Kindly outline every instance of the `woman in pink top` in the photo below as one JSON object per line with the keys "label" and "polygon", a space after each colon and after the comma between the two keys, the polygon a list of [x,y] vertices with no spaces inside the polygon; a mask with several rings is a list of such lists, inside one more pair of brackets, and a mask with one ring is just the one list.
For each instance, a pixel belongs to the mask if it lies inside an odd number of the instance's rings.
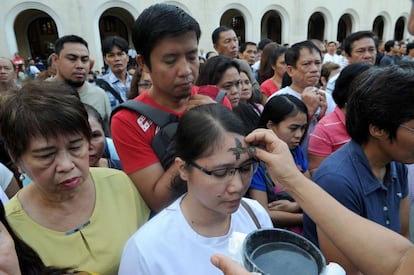
{"label": "woman in pink top", "polygon": [[285,54],[288,49],[284,47],[280,47],[275,43],[270,43],[264,48],[264,52],[261,61],[261,66],[259,70],[259,81],[261,89],[264,95],[268,98],[272,94],[279,90],[281,86],[284,73],[286,72]]}

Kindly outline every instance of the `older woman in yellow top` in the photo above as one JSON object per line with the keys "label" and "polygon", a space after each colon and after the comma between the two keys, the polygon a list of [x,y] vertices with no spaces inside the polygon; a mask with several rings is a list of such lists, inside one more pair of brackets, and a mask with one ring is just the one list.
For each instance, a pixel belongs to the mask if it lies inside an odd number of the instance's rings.
{"label": "older woman in yellow top", "polygon": [[88,121],[88,116],[76,93],[68,86],[59,82],[29,83],[19,91],[2,96],[0,100],[0,129],[11,156],[21,173],[25,173],[32,179],[32,183],[18,192],[6,205],[6,215],[14,231],[27,243],[36,250],[45,264],[72,268],[102,274],[116,274],[125,241],[149,218],[149,210],[129,178],[121,171],[104,168],[89,168],[89,158],[88,151],[91,134]]}

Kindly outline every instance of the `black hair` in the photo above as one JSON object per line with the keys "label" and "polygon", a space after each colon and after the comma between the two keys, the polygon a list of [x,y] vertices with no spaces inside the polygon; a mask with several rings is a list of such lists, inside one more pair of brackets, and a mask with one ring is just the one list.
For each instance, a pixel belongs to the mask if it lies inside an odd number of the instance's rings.
{"label": "black hair", "polygon": [[211,54],[216,54],[217,55],[215,51],[210,51],[206,53],[206,60],[208,60]]}
{"label": "black hair", "polygon": [[350,88],[353,80],[359,75],[373,66],[369,64],[364,62],[360,62],[358,63],[350,64],[343,69],[340,73],[335,83],[334,89],[332,93],[332,97],[339,108],[344,108],[347,101],[351,92]]}
{"label": "black hair", "polygon": [[243,122],[230,110],[221,104],[208,104],[195,107],[186,112],[181,119],[177,128],[176,139],[176,156],[179,157],[188,163],[197,159],[210,155],[221,142],[221,138],[225,132],[229,132],[238,134],[244,136],[247,134]]}
{"label": "black hair", "polygon": [[384,49],[386,52],[390,52],[391,48],[394,47],[396,40],[389,40],[387,41],[386,41],[384,45]]}
{"label": "black hair", "polygon": [[408,43],[407,44],[407,53],[412,49],[414,49],[414,43],[412,42]]}
{"label": "black hair", "polygon": [[214,45],[218,43],[220,36],[221,33],[227,31],[233,30],[233,28],[226,26],[222,25],[224,26],[220,26],[215,29],[212,34],[212,44]]}
{"label": "black hair", "polygon": [[[212,104],[200,105],[191,109],[185,113],[179,122],[176,134],[176,156],[181,158],[187,164],[186,169],[193,169],[189,163],[193,162],[200,158],[208,156],[221,144],[221,139],[226,132],[234,133],[245,136],[247,133],[244,123],[229,109],[221,104]],[[178,174],[173,180],[171,184],[171,188],[176,198],[187,191],[187,186],[186,181],[182,180]]]}
{"label": "black hair", "polygon": [[257,46],[256,43],[248,41],[246,42],[241,44],[240,47],[239,52],[242,53],[246,50],[247,46],[250,45]]}
{"label": "black hair", "polygon": [[237,61],[232,58],[224,56],[218,55],[220,56],[215,56],[207,60],[201,71],[197,80],[196,85],[200,86],[205,85],[214,85],[218,84],[223,76],[227,69],[234,67],[240,72],[240,67]]}
{"label": "black hair", "polygon": [[282,89],[282,88],[290,86],[292,83],[292,79],[288,73],[286,71],[283,76],[281,85],[280,89]]}
{"label": "black hair", "polygon": [[258,50],[263,50],[266,45],[274,41],[272,41],[272,40],[268,38],[263,38],[265,39],[260,40],[257,47],[258,47]]}
{"label": "black hair", "polygon": [[322,57],[321,53],[319,49],[312,41],[307,40],[305,41],[299,42],[292,45],[287,51],[285,55],[285,58],[286,64],[296,68],[296,64],[300,57],[300,51],[303,49],[308,49],[310,52],[315,51]]}
{"label": "black hair", "polygon": [[82,37],[75,35],[67,35],[59,38],[55,41],[54,50],[57,55],[59,55],[64,46],[65,43],[79,43],[83,45],[88,49],[88,44]]}
{"label": "black hair", "polygon": [[112,49],[116,46],[120,48],[123,52],[127,53],[129,48],[128,42],[123,38],[119,36],[110,36],[106,38],[105,39],[102,43],[102,50],[103,56],[111,52]]}
{"label": "black hair", "polygon": [[414,69],[413,65],[392,65],[384,67],[374,67],[362,73],[352,84],[351,88],[352,92],[347,105],[346,120],[346,126],[349,136],[359,144],[364,144],[369,140],[370,134],[369,130],[370,124],[388,132],[390,141],[393,141],[396,137],[397,130],[400,125],[410,120],[414,119],[414,95],[413,91],[414,87]]}
{"label": "black hair", "polygon": [[132,40],[135,48],[138,54],[142,55],[144,62],[151,70],[150,54],[159,41],[167,37],[176,37],[191,32],[195,33],[198,43],[201,33],[200,26],[196,20],[179,7],[167,4],[155,4],[145,9],[138,17],[134,23],[132,29]]}
{"label": "black hair", "polygon": [[375,43],[376,38],[375,34],[371,31],[360,31],[352,33],[346,37],[343,43],[343,48],[345,52],[348,56],[352,56],[352,47],[354,42],[364,38],[369,38],[373,39],[374,43]]}
{"label": "black hair", "polygon": [[305,113],[308,121],[308,111],[306,105],[299,99],[294,96],[286,94],[281,95],[272,96],[265,105],[262,113],[259,120],[258,128],[267,128],[267,123],[270,121],[274,123],[274,124],[278,124],[282,121],[289,117],[295,116],[299,112]]}

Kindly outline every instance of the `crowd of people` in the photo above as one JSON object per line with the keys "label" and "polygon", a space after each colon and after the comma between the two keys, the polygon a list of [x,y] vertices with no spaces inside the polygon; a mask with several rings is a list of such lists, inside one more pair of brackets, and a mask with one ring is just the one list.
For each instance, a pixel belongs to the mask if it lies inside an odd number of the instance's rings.
{"label": "crowd of people", "polygon": [[[308,40],[284,46],[270,40],[240,43],[234,30],[226,26],[217,27],[211,35],[213,51],[201,56],[198,46],[201,32],[198,22],[182,9],[166,4],[155,4],[144,10],[132,26],[133,52],[127,40],[119,36],[106,37],[102,43],[102,57],[107,67],[105,73],[96,75],[86,39],[76,35],[66,35],[57,39],[54,50],[45,65],[32,59],[26,60],[16,53],[14,59],[0,57],[0,173],[0,274],[169,274],[249,274],[229,257],[229,242],[234,232],[248,233],[261,228],[283,228],[304,236],[318,246],[328,262],[336,262],[349,274],[411,274],[414,269],[414,252],[409,233],[410,209],[409,192],[414,185],[409,176],[413,158],[414,136],[414,44],[391,40],[382,44],[372,31],[353,32],[341,42]],[[409,30],[414,34],[414,17],[409,17]],[[146,112],[157,114],[161,119],[150,119]],[[140,104],[140,113],[129,106]]]}

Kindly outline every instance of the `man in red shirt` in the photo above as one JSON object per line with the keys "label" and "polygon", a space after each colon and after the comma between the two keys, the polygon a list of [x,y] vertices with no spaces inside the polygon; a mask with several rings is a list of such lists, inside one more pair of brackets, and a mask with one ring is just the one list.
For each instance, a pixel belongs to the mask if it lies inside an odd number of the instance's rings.
{"label": "man in red shirt", "polygon": [[[163,4],[155,4],[142,12],[133,25],[132,41],[138,54],[136,58],[137,64],[150,73],[153,84],[151,88],[134,99],[180,117],[186,110],[197,105],[216,102],[211,98],[204,95],[196,94],[194,84],[198,76],[199,68],[198,47],[201,31],[197,21],[181,9],[171,5]],[[152,139],[160,128],[145,116],[129,110],[121,110],[112,117],[111,126],[112,136],[124,170],[135,184],[147,204],[154,212],[158,212],[168,205],[174,200],[176,195],[171,187],[171,183],[178,171],[173,164],[165,171],[151,146]]]}

